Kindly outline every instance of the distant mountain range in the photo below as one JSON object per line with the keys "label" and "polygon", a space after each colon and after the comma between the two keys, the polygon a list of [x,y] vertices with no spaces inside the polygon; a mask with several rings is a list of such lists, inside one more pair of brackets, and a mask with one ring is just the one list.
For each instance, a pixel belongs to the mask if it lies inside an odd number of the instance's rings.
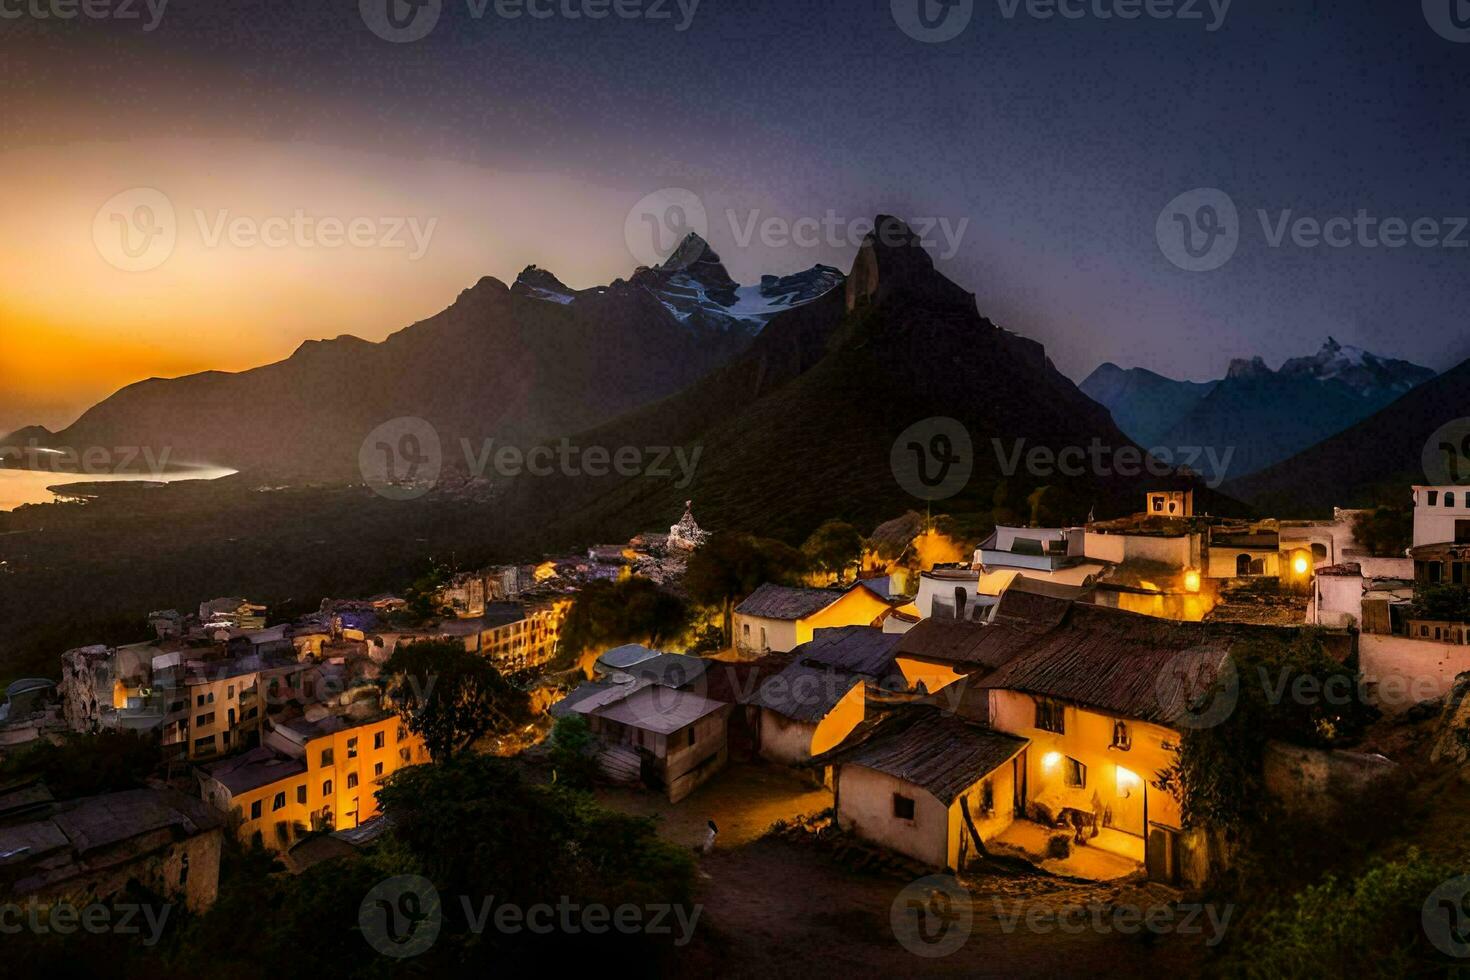
{"label": "distant mountain range", "polygon": [[766,277],[758,286],[738,286],[705,241],[691,235],[666,262],[605,286],[573,291],[547,271],[529,266],[510,287],[489,276],[463,292],[448,309],[374,344],[351,336],[304,343],[289,359],[240,373],[207,372],[169,380],[151,379],[128,386],[86,412],[77,422],[56,434],[35,426],[11,435],[9,442],[55,448],[148,447],[176,462],[207,462],[280,478],[352,479],[360,446],[373,428],[396,417],[423,417],[436,427],[446,448],[463,438],[519,444],[585,429],[679,391],[742,352],[772,317],[811,302],[842,285],[842,273],[824,265],[786,278]]}
{"label": "distant mountain range", "polygon": [[1107,408],[1123,430],[1146,447],[1213,447],[1219,460],[1231,453],[1224,474],[1206,472],[1208,478],[1238,479],[1287,458],[1351,426],[1435,377],[1433,370],[1341,344],[1331,337],[1315,355],[1290,359],[1274,372],[1261,358],[1232,360],[1224,379],[1201,383],[1176,381],[1140,368],[1124,370],[1108,362],[1083,381],[1081,389]]}
{"label": "distant mountain range", "polygon": [[1407,503],[1410,486],[1431,479],[1425,472],[1424,454],[1431,437],[1447,424],[1470,417],[1470,361],[1466,361],[1419,386],[1382,409],[1309,449],[1259,472],[1227,483],[1223,489],[1267,513],[1329,515],[1333,507],[1365,507],[1385,503]]}

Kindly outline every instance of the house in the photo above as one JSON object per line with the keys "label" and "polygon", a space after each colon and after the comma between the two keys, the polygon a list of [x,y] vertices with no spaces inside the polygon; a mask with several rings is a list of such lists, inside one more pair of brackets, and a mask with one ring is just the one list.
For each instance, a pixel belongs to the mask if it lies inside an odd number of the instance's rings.
{"label": "house", "polygon": [[660,653],[639,644],[626,644],[607,651],[598,657],[593,666],[594,677],[601,677],[620,672],[624,672],[640,663],[659,657]]}
{"label": "house", "polygon": [[891,603],[861,582],[844,590],[823,588],[791,587],[767,583],[760,586],[734,610],[735,647],[743,654],[760,656],[771,652],[788,652],[811,640],[816,628],[879,624],[891,609]]}
{"label": "house", "polygon": [[599,764],[608,775],[626,781],[640,781],[648,788],[664,792],[671,802],[678,802],[728,763],[728,724],[733,704],[706,696],[705,675],[711,664],[703,659],[677,654],[660,654],[650,658],[630,658],[627,667],[608,673],[607,679],[585,682],[549,710],[558,719],[576,715],[584,717],[599,744]]}
{"label": "house", "polygon": [[791,665],[764,680],[750,702],[759,709],[759,752],[763,758],[786,764],[799,764],[838,745],[864,720],[870,684],[876,693],[905,687],[895,668],[894,650],[903,635],[884,632],[880,627],[857,626],[818,629],[811,640],[795,649]]}
{"label": "house", "polygon": [[197,768],[202,799],[218,810],[236,817],[240,840],[248,843],[257,833],[266,847],[282,852],[309,831],[353,828],[379,814],[375,788],[397,769],[430,761],[423,740],[408,730],[397,714],[373,710],[359,712],[329,713],[321,712],[275,723],[259,747],[234,757]]}
{"label": "house", "polygon": [[211,599],[200,604],[198,614],[199,622],[206,627],[215,626],[246,630],[265,628],[267,606],[255,604],[238,597]]}
{"label": "house", "polygon": [[171,900],[181,900],[193,912],[204,912],[217,898],[224,820],[202,803],[172,789],[144,788],[59,802],[39,783],[0,791],[0,893],[13,898],[65,899],[78,906],[106,901],[125,892],[134,883]]}
{"label": "house", "polygon": [[833,767],[835,821],[840,828],[935,867],[962,871],[972,856],[986,852],[985,842],[1009,825],[1025,803],[1016,788],[1023,785],[1027,739],[996,731],[928,705],[915,705],[899,712],[860,743],[817,760]]}
{"label": "house", "polygon": [[573,601],[568,596],[554,596],[532,601],[499,601],[486,603],[482,616],[447,619],[427,628],[375,632],[372,642],[390,654],[402,644],[426,641],[451,640],[462,642],[467,651],[485,656],[501,670],[514,671],[542,665],[554,658],[564,623]]}
{"label": "house", "polygon": [[1087,557],[1084,553],[1085,533],[1082,529],[999,527],[975,550],[971,564],[940,565],[921,573],[915,604],[920,616],[982,621],[994,607],[999,596],[1020,576],[1086,590],[1109,571],[1111,563]]}
{"label": "house", "polygon": [[1207,576],[1213,578],[1281,577],[1283,568],[1279,530],[1272,528],[1253,528],[1238,530],[1221,528],[1212,530],[1208,552]]}
{"label": "house", "polygon": [[1449,485],[1413,486],[1414,506],[1413,533],[1412,543],[1414,547],[1439,544],[1451,544],[1470,545],[1470,487]]}

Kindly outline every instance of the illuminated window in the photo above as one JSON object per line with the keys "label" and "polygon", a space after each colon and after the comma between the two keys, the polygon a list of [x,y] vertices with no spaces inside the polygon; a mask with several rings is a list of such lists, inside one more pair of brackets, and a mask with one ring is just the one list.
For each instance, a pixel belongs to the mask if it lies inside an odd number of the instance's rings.
{"label": "illuminated window", "polygon": [[1065,734],[1065,725],[1064,708],[1061,703],[1042,699],[1038,699],[1035,703],[1035,728],[1059,734]]}
{"label": "illuminated window", "polygon": [[1131,738],[1127,724],[1121,720],[1114,723],[1113,734],[1113,738],[1111,747],[1123,751],[1129,750],[1131,746]]}
{"label": "illuminated window", "polygon": [[1082,788],[1086,786],[1086,779],[1087,767],[1074,758],[1066,757],[1063,769],[1064,781],[1067,786],[1075,788]]}
{"label": "illuminated window", "polygon": [[285,792],[280,792],[275,795],[273,802],[273,811],[277,811],[285,807],[286,803],[286,796]]}
{"label": "illuminated window", "polygon": [[325,798],[331,796],[333,788],[332,780],[328,779],[323,782],[322,787],[322,794]]}
{"label": "illuminated window", "polygon": [[355,788],[358,784],[358,775],[354,772],[350,772],[347,777],[347,789]]}
{"label": "illuminated window", "polygon": [[347,740],[347,758],[352,759],[357,757],[357,745],[358,739],[354,737]]}

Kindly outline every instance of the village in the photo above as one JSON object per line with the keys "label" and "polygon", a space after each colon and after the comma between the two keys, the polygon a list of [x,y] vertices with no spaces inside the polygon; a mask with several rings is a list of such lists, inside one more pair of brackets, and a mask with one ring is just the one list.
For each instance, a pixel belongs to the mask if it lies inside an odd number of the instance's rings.
{"label": "village", "polygon": [[[125,646],[90,645],[58,653],[57,676],[13,682],[0,709],[0,758],[18,757],[40,742],[75,745],[111,732],[133,732],[154,747],[157,765],[142,788],[76,799],[56,798],[43,778],[0,784],[0,885],[8,895],[106,899],[138,881],[201,912],[215,900],[226,839],[273,853],[287,874],[363,853],[388,827],[376,793],[397,774],[436,761],[415,717],[425,700],[404,701],[387,666],[414,644],[447,644],[490,664],[526,696],[530,717],[481,736],[473,747],[560,778],[567,744],[576,745],[599,801],[660,820],[660,833],[712,860],[778,832],[900,876],[972,876],[997,865],[1032,868],[1038,880],[1147,888],[1175,903],[1205,888],[1235,860],[1227,835],[1188,800],[1199,770],[1180,765],[1181,746],[1257,701],[1347,731],[1353,712],[1463,726],[1470,667],[1470,609],[1463,604],[1470,560],[1470,494],[1454,486],[1414,486],[1412,546],[1404,555],[1377,555],[1355,536],[1366,512],[1339,510],[1330,521],[1224,520],[1197,513],[1192,489],[1149,491],[1134,516],[1071,527],[998,527],[972,550],[923,521],[896,561],[866,545],[847,568],[806,571],[799,580],[761,582],[709,615],[704,631],[729,629],[718,649],[667,649],[639,640],[564,651],[564,633],[581,597],[601,584],[644,580],[675,591],[709,539],[690,506],[672,527],[576,555],[450,574],[427,595],[322,600],[318,612],[283,623],[248,598],[230,597],[148,614],[152,640]],[[1263,743],[1257,780],[1277,806],[1324,821],[1340,820],[1377,794],[1401,793],[1407,774],[1378,743]],[[1297,649],[1305,641],[1346,689],[1271,683],[1260,651]],[[1464,740],[1445,736],[1435,752],[1464,765]]]}

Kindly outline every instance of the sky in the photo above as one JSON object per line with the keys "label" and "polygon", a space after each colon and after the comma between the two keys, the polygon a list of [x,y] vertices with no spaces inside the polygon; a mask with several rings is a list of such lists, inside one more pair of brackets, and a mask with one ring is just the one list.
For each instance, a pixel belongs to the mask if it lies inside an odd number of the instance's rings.
{"label": "sky", "polygon": [[[1470,356],[1466,167],[1470,124],[1470,32],[1456,29],[1448,0],[1360,4],[1107,0],[871,0],[834,3],[746,0],[440,0],[391,0],[408,32],[433,24],[423,38],[397,41],[384,0],[87,0],[95,16],[60,17],[70,0],[0,0],[0,432],[35,422],[56,429],[117,388],[145,377],[245,368],[287,356],[304,340],[350,333],[373,341],[438,311],[485,274],[509,281],[532,263],[581,288],[628,275],[656,246],[644,217],[661,219],[660,238],[689,226],[704,233],[739,282],[825,263],[846,269],[873,214],[896,213],[927,229],[938,264],[1000,325],[1042,341],[1062,372],[1079,380],[1104,360],[1199,380],[1222,375],[1232,358],[1262,356],[1271,364],[1315,351],[1328,336],[1443,370]],[[1180,251],[1184,228],[1205,236],[1215,215],[1230,234],[1190,239],[1204,259]],[[1420,231],[1392,249],[1382,243],[1394,219]],[[1293,223],[1337,223],[1333,246]],[[1060,3],[1075,16],[1040,16]]]}

